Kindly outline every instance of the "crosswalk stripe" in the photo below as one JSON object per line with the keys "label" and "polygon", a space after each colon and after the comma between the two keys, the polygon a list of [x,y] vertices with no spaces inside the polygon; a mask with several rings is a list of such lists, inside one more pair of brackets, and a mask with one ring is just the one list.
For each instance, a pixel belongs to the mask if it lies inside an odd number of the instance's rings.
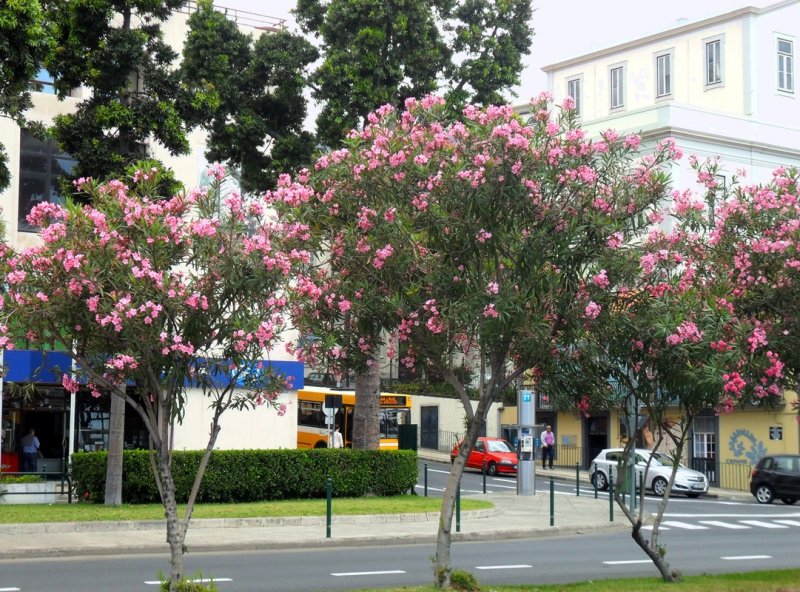
{"label": "crosswalk stripe", "polygon": [[779,519],[781,520],[775,520],[775,522],[782,524],[784,524],[790,526],[800,526],[800,521],[792,520],[785,520]]}
{"label": "crosswalk stripe", "polygon": [[[654,527],[653,525],[645,525],[641,527],[641,530],[653,531]],[[670,527],[660,526],[659,531],[671,530],[670,529]]]}
{"label": "crosswalk stripe", "polygon": [[750,529],[750,527],[745,525],[733,523],[729,523],[720,521],[700,521],[701,524],[711,525],[712,526],[716,526],[729,529]]}
{"label": "crosswalk stripe", "polygon": [[783,529],[788,528],[788,525],[778,524],[756,520],[740,520],[741,523],[770,529]]}
{"label": "crosswalk stripe", "polygon": [[709,527],[677,521],[665,521],[661,524],[668,526],[690,530],[704,530],[709,528]]}

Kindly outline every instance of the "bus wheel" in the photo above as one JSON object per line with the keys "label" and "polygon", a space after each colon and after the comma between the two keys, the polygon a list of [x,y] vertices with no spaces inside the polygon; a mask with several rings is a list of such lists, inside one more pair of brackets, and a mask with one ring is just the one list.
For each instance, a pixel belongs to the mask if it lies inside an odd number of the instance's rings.
{"label": "bus wheel", "polygon": [[327,444],[323,441],[320,441],[315,444],[314,448],[327,448]]}

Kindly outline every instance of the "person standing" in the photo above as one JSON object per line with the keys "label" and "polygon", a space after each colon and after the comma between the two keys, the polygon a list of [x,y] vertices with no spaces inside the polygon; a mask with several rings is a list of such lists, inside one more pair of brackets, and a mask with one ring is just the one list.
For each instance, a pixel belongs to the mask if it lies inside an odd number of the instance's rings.
{"label": "person standing", "polygon": [[550,425],[547,425],[545,430],[541,434],[542,457],[543,469],[548,468],[547,464],[549,458],[549,469],[553,469],[554,452],[555,444],[555,436]]}
{"label": "person standing", "polygon": [[332,436],[332,448],[343,448],[343,438],[339,427],[337,426]]}
{"label": "person standing", "polygon": [[37,468],[37,461],[40,443],[35,434],[35,430],[31,428],[26,436],[23,437],[21,441],[22,449],[22,459],[21,468],[22,472],[36,472]]}

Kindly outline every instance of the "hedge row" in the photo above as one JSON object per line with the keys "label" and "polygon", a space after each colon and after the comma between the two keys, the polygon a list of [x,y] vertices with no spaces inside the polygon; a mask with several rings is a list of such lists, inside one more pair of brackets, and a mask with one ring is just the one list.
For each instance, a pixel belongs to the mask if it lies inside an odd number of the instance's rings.
{"label": "hedge row", "polygon": [[[231,503],[269,500],[320,498],[326,496],[326,478],[331,477],[334,497],[359,497],[369,494],[381,496],[399,495],[412,489],[417,480],[417,456],[415,450],[381,451],[324,448],[301,450],[222,450],[212,452],[198,495],[198,502]],[[123,503],[160,503],[151,469],[148,450],[130,450],[123,453]],[[101,503],[104,498],[107,452],[84,452],[73,455],[72,477],[79,499]],[[203,451],[177,451],[173,453],[172,470],[178,502],[186,502]]]}

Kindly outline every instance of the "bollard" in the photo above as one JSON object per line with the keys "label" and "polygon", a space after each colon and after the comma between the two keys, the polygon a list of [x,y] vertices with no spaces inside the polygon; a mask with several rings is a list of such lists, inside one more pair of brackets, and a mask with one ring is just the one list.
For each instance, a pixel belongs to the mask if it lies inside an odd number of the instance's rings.
{"label": "bollard", "polygon": [[326,484],[326,538],[331,538],[332,512],[332,479],[327,477]]}
{"label": "bollard", "polygon": [[610,468],[609,471],[610,475],[609,480],[609,511],[610,521],[613,522],[614,520],[614,487],[613,472]]}
{"label": "bollard", "polygon": [[550,526],[554,526],[554,501],[555,497],[554,492],[554,480],[551,476],[549,481],[550,497]]}
{"label": "bollard", "polygon": [[482,470],[483,482],[483,494],[487,494],[486,483],[486,459],[484,459],[483,462]]}
{"label": "bollard", "polygon": [[424,462],[424,497],[428,497],[428,464]]}
{"label": "bollard", "polygon": [[461,531],[461,503],[460,484],[459,480],[456,493],[456,531],[457,533]]}
{"label": "bollard", "polygon": [[576,462],[576,496],[580,496],[580,464]]}
{"label": "bollard", "polygon": [[644,491],[643,486],[643,474],[639,474],[638,477],[638,491],[636,497],[638,503],[639,497],[643,492]]}
{"label": "bollard", "polygon": [[597,470],[595,468],[595,473],[591,475],[591,478],[594,490],[594,499],[598,499],[598,490],[596,482],[596,474]]}

